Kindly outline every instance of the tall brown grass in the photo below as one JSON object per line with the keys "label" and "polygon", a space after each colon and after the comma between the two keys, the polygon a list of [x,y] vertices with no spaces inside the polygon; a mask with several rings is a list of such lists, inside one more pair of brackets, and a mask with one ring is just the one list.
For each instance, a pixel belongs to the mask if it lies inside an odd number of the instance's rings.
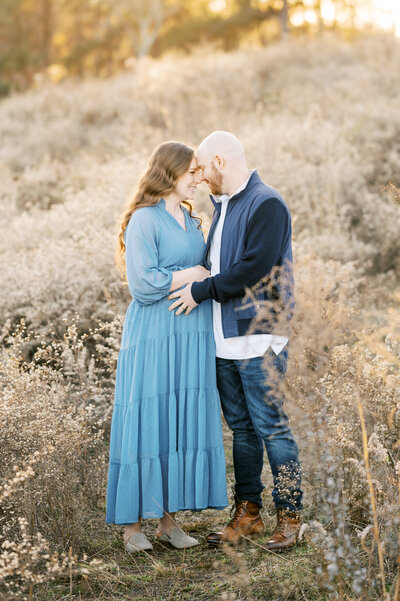
{"label": "tall brown grass", "polygon": [[[82,557],[91,545],[90,519],[103,520],[107,440],[122,319],[129,297],[112,264],[117,218],[152,149],[164,139],[180,139],[194,145],[213,129],[230,129],[242,139],[251,167],[257,167],[262,177],[283,192],[293,215],[296,309],[291,325],[290,362],[285,390],[286,404],[300,446],[305,486],[304,539],[307,543],[306,578],[286,567],[297,560],[294,554],[276,564],[261,540],[248,561],[241,554],[230,557],[239,575],[231,584],[242,599],[259,598],[266,585],[275,599],[399,600],[400,584],[398,569],[400,516],[399,366],[400,356],[399,320],[395,309],[399,299],[399,242],[400,208],[397,201],[400,121],[397,75],[400,67],[400,47],[393,39],[378,37],[347,44],[328,37],[317,41],[300,40],[262,50],[212,55],[205,49],[190,57],[142,61],[132,72],[107,81],[91,81],[40,88],[0,103],[0,221],[2,348],[0,371],[0,594],[6,598],[40,595],[46,583],[59,574],[72,598],[72,583],[85,576],[87,598],[102,598],[103,584],[109,599],[119,596],[119,582],[110,568],[95,572]],[[195,207],[207,221],[211,207],[202,188]],[[156,558],[151,568],[155,577],[166,573]],[[227,566],[223,563],[213,571],[222,575]],[[272,508],[267,500],[265,514],[268,518]]]}

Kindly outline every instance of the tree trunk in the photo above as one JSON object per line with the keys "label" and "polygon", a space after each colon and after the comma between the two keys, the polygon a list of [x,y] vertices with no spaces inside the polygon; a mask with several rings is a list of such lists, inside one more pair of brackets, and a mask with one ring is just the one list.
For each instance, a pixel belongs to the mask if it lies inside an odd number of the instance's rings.
{"label": "tree trunk", "polygon": [[287,39],[289,32],[289,13],[288,0],[283,0],[283,4],[280,16],[281,18],[281,35],[283,39]]}
{"label": "tree trunk", "polygon": [[128,23],[128,32],[134,52],[137,58],[141,58],[147,55],[158,36],[161,27],[165,17],[163,4],[162,0],[147,0],[148,4],[144,7],[140,2],[140,6],[135,10],[135,28]]}
{"label": "tree trunk", "polygon": [[318,0],[315,5],[315,9],[317,16],[317,21],[318,33],[322,33],[324,29],[324,23],[322,18],[321,7],[321,0]]}
{"label": "tree trunk", "polygon": [[283,0],[283,7],[282,7],[280,16],[281,20],[281,34],[282,38],[287,38],[289,31],[289,23],[288,4],[288,0]]}
{"label": "tree trunk", "polygon": [[82,12],[81,7],[80,0],[76,0],[73,7],[74,33],[74,45],[75,49],[78,49],[78,53],[76,63],[76,70],[78,75],[82,76],[84,71],[83,64],[83,60],[81,54],[81,48],[83,44],[83,35]]}
{"label": "tree trunk", "polygon": [[42,0],[42,64],[44,68],[48,67],[52,62],[52,47],[53,27],[52,0]]}

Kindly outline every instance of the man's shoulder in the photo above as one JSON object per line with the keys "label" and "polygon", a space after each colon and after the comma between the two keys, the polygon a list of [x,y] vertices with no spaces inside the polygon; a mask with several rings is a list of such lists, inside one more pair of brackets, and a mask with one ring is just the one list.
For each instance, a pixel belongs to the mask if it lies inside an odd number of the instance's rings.
{"label": "man's shoulder", "polygon": [[252,212],[256,211],[261,205],[277,205],[281,206],[283,210],[289,212],[289,209],[285,201],[279,191],[273,187],[267,184],[261,180],[257,182],[252,191],[251,207]]}

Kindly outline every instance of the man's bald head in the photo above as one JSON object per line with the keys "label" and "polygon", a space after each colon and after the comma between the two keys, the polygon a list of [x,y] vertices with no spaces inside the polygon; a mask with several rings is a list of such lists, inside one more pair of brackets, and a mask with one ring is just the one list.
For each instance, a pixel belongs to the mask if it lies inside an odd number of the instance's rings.
{"label": "man's bald head", "polygon": [[198,147],[197,156],[204,156],[208,159],[212,159],[216,156],[221,156],[229,160],[237,161],[245,163],[245,155],[243,147],[241,143],[232,133],[225,131],[215,131],[205,138]]}
{"label": "man's bald head", "polygon": [[215,131],[205,138],[198,147],[197,156],[199,166],[203,173],[203,180],[209,185],[211,193],[218,195],[225,193],[230,194],[234,192],[248,175],[248,170],[246,162],[245,153],[242,144],[232,133],[225,131]]}

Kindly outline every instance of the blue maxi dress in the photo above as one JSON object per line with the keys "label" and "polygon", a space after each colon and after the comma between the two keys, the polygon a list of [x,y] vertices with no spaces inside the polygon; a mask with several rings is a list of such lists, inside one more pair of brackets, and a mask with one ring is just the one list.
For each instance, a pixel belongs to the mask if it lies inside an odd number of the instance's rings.
{"label": "blue maxi dress", "polygon": [[215,356],[211,301],[203,302],[187,316],[167,311],[172,302],[167,300],[174,271],[202,263],[205,246],[203,235],[196,220],[184,209],[186,232],[166,208],[162,198],[156,206],[139,208],[131,218],[125,233],[127,278],[132,300],[126,313],[117,368],[114,406],[111,429],[106,522],[126,525],[137,522],[139,518],[161,518],[164,511],[197,510],[209,507],[221,509],[228,506],[219,396],[216,385]]}

